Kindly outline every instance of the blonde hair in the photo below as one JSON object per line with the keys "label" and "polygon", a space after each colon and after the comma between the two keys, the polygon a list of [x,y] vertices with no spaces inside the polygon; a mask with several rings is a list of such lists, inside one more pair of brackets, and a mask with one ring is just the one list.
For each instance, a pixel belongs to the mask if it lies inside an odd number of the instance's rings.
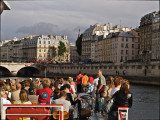
{"label": "blonde hair", "polygon": [[0,92],[1,92],[1,97],[3,97],[6,93],[4,89],[3,88]]}
{"label": "blonde hair", "polygon": [[110,81],[109,88],[110,89],[114,87],[114,78],[111,76],[109,76],[105,79],[109,81]]}
{"label": "blonde hair", "polygon": [[42,82],[43,88],[49,88],[50,86],[50,80],[48,78],[44,78]]}
{"label": "blonde hair", "polygon": [[7,84],[5,88],[5,90],[10,92],[11,90],[11,88],[9,84]]}
{"label": "blonde hair", "polygon": [[16,90],[16,85],[11,85],[11,92],[17,91]]}

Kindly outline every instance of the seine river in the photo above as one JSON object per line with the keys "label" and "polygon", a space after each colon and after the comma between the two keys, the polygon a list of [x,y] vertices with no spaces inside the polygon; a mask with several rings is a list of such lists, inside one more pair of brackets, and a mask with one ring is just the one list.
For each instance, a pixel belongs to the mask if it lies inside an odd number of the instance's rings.
{"label": "seine river", "polygon": [[[148,86],[138,85],[134,85],[132,84],[130,88],[130,90],[133,94],[133,103],[132,108],[129,109],[129,120],[159,120],[160,118],[159,114],[160,112],[160,88],[157,86]],[[103,117],[94,115],[92,118],[92,120],[104,120]],[[1,79],[3,79],[2,77]]]}

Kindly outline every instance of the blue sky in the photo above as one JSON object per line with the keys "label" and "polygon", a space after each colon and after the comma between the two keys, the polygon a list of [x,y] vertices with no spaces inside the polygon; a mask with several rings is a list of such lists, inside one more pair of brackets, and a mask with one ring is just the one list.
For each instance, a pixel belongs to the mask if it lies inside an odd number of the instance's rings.
{"label": "blue sky", "polygon": [[123,27],[131,27],[135,28],[135,27],[139,26],[140,18],[144,15],[151,12],[159,10],[159,5],[158,1],[125,1],[93,0],[54,0],[50,1],[42,0],[36,1],[8,1],[11,7],[11,11],[4,11],[1,16],[1,40],[12,39],[15,37],[22,37],[26,35],[37,34],[55,34],[60,35],[64,34],[68,35],[69,41],[74,42],[77,37],[79,27],[82,33],[89,26],[97,23],[104,24],[110,22],[114,25],[120,24],[120,19]]}

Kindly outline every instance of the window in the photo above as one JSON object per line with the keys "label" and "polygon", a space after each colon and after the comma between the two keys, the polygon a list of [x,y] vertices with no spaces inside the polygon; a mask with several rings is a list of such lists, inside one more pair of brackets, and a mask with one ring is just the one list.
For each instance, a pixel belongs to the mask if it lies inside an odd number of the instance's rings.
{"label": "window", "polygon": [[48,44],[50,44],[50,41],[48,41]]}
{"label": "window", "polygon": [[121,45],[122,49],[124,46],[124,44],[122,42]]}
{"label": "window", "polygon": [[41,52],[41,49],[38,51]]}
{"label": "window", "polygon": [[126,54],[128,54],[128,50],[126,50]]}
{"label": "window", "polygon": [[127,61],[127,56],[125,56],[125,61]]}
{"label": "window", "polygon": [[39,41],[39,44],[41,44],[41,41]]}
{"label": "window", "polygon": [[128,42],[128,38],[126,38],[126,42]]}
{"label": "window", "polygon": [[132,60],[134,60],[134,56],[132,56]]}
{"label": "window", "polygon": [[122,36],[122,41],[124,41],[124,38]]}
{"label": "window", "polygon": [[46,52],[46,50],[43,51]]}
{"label": "window", "polygon": [[126,44],[126,48],[128,48],[128,44]]}
{"label": "window", "polygon": [[44,40],[44,45],[46,43]]}
{"label": "window", "polygon": [[123,56],[121,56],[121,61],[123,61]]}
{"label": "window", "polygon": [[132,38],[132,42],[134,42],[134,38]]}
{"label": "window", "polygon": [[134,50],[132,50],[132,55],[134,55]]}
{"label": "window", "polygon": [[121,54],[123,54],[123,50],[121,50]]}
{"label": "window", "polygon": [[132,48],[134,48],[134,44],[132,44]]}

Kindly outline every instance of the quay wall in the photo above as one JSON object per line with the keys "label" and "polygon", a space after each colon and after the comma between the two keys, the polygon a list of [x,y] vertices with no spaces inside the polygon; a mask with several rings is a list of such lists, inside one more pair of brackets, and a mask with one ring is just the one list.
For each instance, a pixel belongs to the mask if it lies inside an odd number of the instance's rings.
{"label": "quay wall", "polygon": [[[106,76],[112,75],[113,76],[121,76],[127,79],[131,82],[137,84],[160,85],[160,65],[146,65],[148,66],[142,65],[115,65],[97,64],[84,64],[72,65],[74,64],[62,65],[61,64],[53,65],[52,64],[47,66],[47,72],[48,76],[55,76],[53,75],[60,76],[71,76],[75,77],[81,69],[82,73],[86,73],[88,75],[96,76],[98,68],[99,70],[100,68],[103,72],[103,75]],[[116,73],[117,70],[119,73],[119,75],[117,74]],[[125,75],[124,76],[123,71],[125,71]]]}

